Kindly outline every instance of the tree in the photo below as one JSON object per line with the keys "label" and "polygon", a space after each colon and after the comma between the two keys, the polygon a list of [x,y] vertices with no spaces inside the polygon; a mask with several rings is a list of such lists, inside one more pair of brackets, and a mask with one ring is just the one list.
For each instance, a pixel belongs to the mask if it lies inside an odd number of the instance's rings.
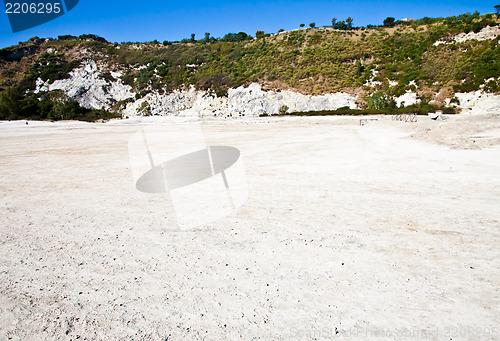
{"label": "tree", "polygon": [[256,32],[256,38],[264,38],[265,34],[265,32],[261,30],[257,31]]}
{"label": "tree", "polygon": [[336,23],[336,28],[340,30],[346,30],[348,26],[346,25],[345,21],[340,21]]}
{"label": "tree", "polygon": [[193,32],[191,35],[191,40],[190,38],[191,42],[195,42],[195,35]]}
{"label": "tree", "polygon": [[483,28],[481,23],[479,22],[474,22],[472,25],[471,30],[475,33],[479,33],[482,29]]}
{"label": "tree", "polygon": [[143,101],[140,106],[138,112],[143,116],[151,116],[152,114],[150,105],[148,101]]}
{"label": "tree", "polygon": [[210,33],[206,32],[205,34],[205,38],[204,39],[208,42],[210,39]]}
{"label": "tree", "polygon": [[53,103],[53,111],[56,116],[53,118],[58,119],[64,119],[64,115],[69,113],[68,112],[70,100],[66,94],[61,90],[57,90],[49,93],[49,97],[50,99]]}
{"label": "tree", "polygon": [[352,27],[353,19],[350,17],[349,16],[346,20],[347,25],[348,29],[351,29]]}
{"label": "tree", "polygon": [[500,17],[500,3],[499,5],[495,5],[494,7],[496,11],[496,14],[498,20]]}
{"label": "tree", "polygon": [[243,32],[236,33],[229,33],[224,36],[225,37],[220,38],[220,41],[229,42],[237,42],[246,40],[251,38],[249,35],[244,32]]}
{"label": "tree", "polygon": [[19,112],[20,106],[20,100],[22,99],[18,89],[14,88],[7,88],[4,92],[0,93],[0,119],[5,120],[16,119]]}
{"label": "tree", "polygon": [[301,27],[305,27],[305,24],[301,23],[300,26]]}
{"label": "tree", "polygon": [[356,64],[356,77],[361,77],[362,75],[365,70],[364,66],[362,65],[361,61],[358,60]]}
{"label": "tree", "polygon": [[385,27],[392,27],[394,26],[395,18],[391,17],[387,17],[384,21],[383,23]]}
{"label": "tree", "polygon": [[244,32],[240,32],[235,36],[237,37],[237,41],[242,41],[247,39],[251,39],[251,37],[247,34]]}
{"label": "tree", "polygon": [[394,99],[380,91],[376,92],[373,95],[367,99],[367,104],[369,109],[384,110],[382,109],[393,108],[393,110],[396,106],[396,103]]}
{"label": "tree", "polygon": [[332,19],[332,27],[335,28],[336,26],[336,22],[337,20],[334,16]]}
{"label": "tree", "polygon": [[309,24],[310,28],[314,28],[315,26],[315,22],[313,22]]}

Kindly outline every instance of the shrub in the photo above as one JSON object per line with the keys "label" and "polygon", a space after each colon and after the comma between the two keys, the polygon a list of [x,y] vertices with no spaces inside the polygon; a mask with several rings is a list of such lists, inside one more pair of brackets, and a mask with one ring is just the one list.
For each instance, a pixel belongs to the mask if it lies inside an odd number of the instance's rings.
{"label": "shrub", "polygon": [[283,104],[282,104],[279,109],[279,114],[281,115],[285,115],[287,112],[289,108],[289,107]]}
{"label": "shrub", "polygon": [[395,24],[395,18],[391,17],[387,17],[384,21],[383,23],[385,27],[393,27]]}
{"label": "shrub", "polygon": [[376,92],[371,96],[367,99],[367,105],[369,109],[373,109],[380,110],[390,108],[394,108],[396,107],[396,103],[393,98],[387,95],[380,91],[379,91],[377,92]]}
{"label": "shrub", "polygon": [[243,32],[236,33],[229,33],[224,36],[218,40],[225,42],[239,42],[251,39],[251,36],[248,35],[244,32]]}
{"label": "shrub", "polygon": [[38,120],[72,120],[95,121],[99,119],[104,119],[117,118],[118,116],[107,111],[103,110],[94,110],[81,107],[77,101],[69,98],[61,91],[56,91],[48,93],[33,94],[27,95],[24,99],[20,94],[18,89],[14,88],[9,88],[0,95],[0,119],[5,120],[33,119]]}

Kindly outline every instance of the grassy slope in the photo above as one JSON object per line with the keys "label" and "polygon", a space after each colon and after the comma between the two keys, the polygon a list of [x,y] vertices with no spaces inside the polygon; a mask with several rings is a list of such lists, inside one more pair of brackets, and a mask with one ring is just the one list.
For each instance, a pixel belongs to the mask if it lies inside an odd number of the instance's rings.
{"label": "grassy slope", "polygon": [[[498,24],[493,19],[464,16],[442,19],[422,19],[416,22],[391,28],[377,27],[369,29],[361,28],[348,31],[341,31],[324,28],[298,30],[240,42],[220,42],[175,43],[167,46],[152,43],[138,44],[128,43],[119,45],[92,41],[70,40],[26,43],[6,50],[11,52],[21,47],[37,46],[37,53],[17,61],[0,61],[0,90],[17,85],[23,90],[34,88],[34,81],[39,77],[51,81],[65,77],[66,73],[88,56],[80,53],[85,50],[92,51],[92,58],[107,63],[109,71],[121,69],[125,73],[122,79],[139,91],[144,92],[154,89],[169,91],[191,84],[201,89],[211,89],[220,94],[224,94],[228,88],[258,82],[269,88],[291,89],[310,94],[318,94],[340,91],[361,94],[369,94],[379,90],[390,96],[398,96],[409,90],[417,90],[423,99],[430,100],[435,93],[440,92],[439,100],[453,97],[454,91],[471,91],[479,89],[486,79],[493,77],[498,80],[500,76],[500,50],[498,46],[499,38],[480,42],[473,40],[456,44],[433,46],[435,41],[463,31],[478,30],[487,25]],[[486,91],[500,92],[500,84],[493,80],[487,84]],[[376,73],[374,80],[382,83],[375,87],[363,86]],[[49,47],[59,52],[54,55],[44,53]],[[389,80],[398,82],[398,86],[390,86]],[[140,65],[147,67],[138,71]]]}

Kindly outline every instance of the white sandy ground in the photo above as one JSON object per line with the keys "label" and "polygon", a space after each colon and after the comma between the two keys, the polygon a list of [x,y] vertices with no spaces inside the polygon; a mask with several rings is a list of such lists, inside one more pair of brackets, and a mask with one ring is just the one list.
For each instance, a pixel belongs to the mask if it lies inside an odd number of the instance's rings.
{"label": "white sandy ground", "polygon": [[0,130],[0,340],[103,339],[130,340],[289,340],[336,339],[441,340],[499,340],[500,332],[500,116],[456,116],[439,123],[420,116],[418,123],[404,123],[384,117],[360,127],[358,118],[307,118],[227,120],[206,120],[202,125],[208,144],[235,146],[244,158],[248,188],[248,201],[233,215],[190,229],[177,229],[174,210],[165,195],[140,193],[135,187],[130,168],[128,141],[143,125],[166,127],[174,121],[166,118],[115,121],[104,124],[2,122]]}

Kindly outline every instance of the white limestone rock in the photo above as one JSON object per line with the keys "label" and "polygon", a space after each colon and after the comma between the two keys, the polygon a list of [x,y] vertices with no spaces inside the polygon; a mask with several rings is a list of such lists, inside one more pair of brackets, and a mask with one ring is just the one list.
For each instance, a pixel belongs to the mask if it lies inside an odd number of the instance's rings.
{"label": "white limestone rock", "polygon": [[[79,68],[77,68],[70,72],[70,77],[67,79],[57,80],[50,84],[39,79],[37,80],[35,92],[46,91],[63,90],[66,95],[78,101],[81,106],[93,109],[109,109],[113,101],[119,101],[131,98],[135,95],[129,85],[124,85],[120,78],[115,81],[109,83],[104,79],[100,78],[102,67],[98,66],[94,60],[89,59],[84,61]],[[114,76],[119,75],[115,72]]]}
{"label": "white limestone rock", "polygon": [[156,92],[152,92],[135,102],[128,105],[124,114],[128,116],[142,115],[141,108],[144,108],[143,102],[147,101],[149,108],[148,114],[155,115],[196,116],[220,116],[237,114],[239,116],[257,116],[261,114],[278,114],[281,106],[286,104],[289,112],[294,111],[333,110],[346,106],[350,108],[356,108],[356,98],[348,94],[342,93],[329,94],[318,96],[310,96],[286,90],[280,92],[264,91],[259,84],[254,83],[247,87],[239,87],[235,89],[228,89],[228,97],[219,97],[206,91],[198,91],[191,87],[188,91],[176,91],[167,95],[161,95]]}
{"label": "white limestone rock", "polygon": [[497,26],[487,26],[477,33],[475,33],[472,31],[468,33],[461,33],[457,35],[450,37],[450,39],[438,40],[432,45],[437,46],[441,44],[448,44],[459,43],[464,42],[470,40],[476,40],[480,41],[496,39],[495,38],[500,35],[500,28]]}
{"label": "white limestone rock", "polygon": [[417,98],[417,94],[413,92],[406,92],[405,94],[396,98],[395,99],[396,102],[398,107],[401,107],[402,103],[405,106],[409,106],[420,103],[421,102],[420,99]]}
{"label": "white limestone rock", "polygon": [[475,115],[480,114],[500,114],[500,95],[491,94],[478,90],[479,91],[468,93],[457,93],[454,95],[459,99],[460,103],[459,107],[463,109],[462,113],[467,114]]}

